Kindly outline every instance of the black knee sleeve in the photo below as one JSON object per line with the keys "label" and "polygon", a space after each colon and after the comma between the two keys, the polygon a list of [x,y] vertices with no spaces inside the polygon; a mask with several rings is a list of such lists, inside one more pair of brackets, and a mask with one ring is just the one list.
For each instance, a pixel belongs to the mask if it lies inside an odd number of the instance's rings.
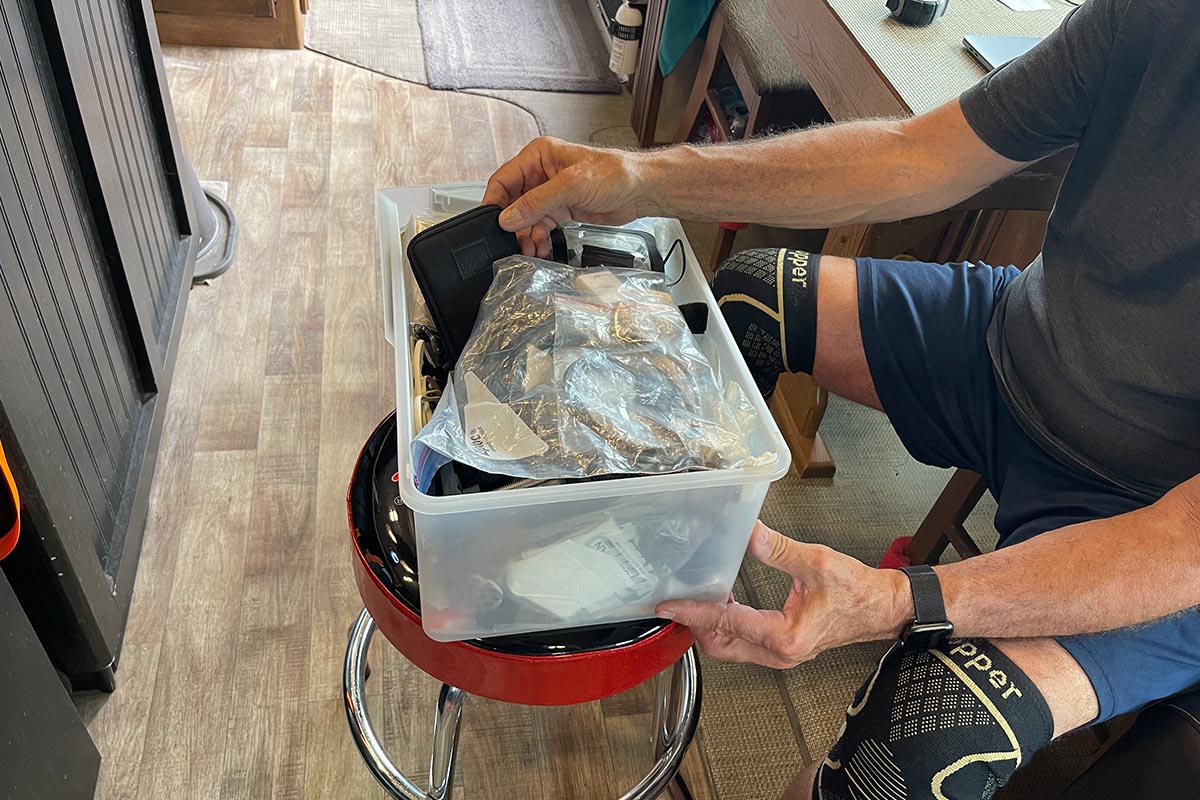
{"label": "black knee sleeve", "polygon": [[811,373],[815,354],[817,309],[817,280],[820,255],[798,250],[762,248],[739,252],[724,261],[714,275],[713,289],[723,314],[761,390],[767,395],[772,391],[781,371]]}
{"label": "black knee sleeve", "polygon": [[952,640],[934,649],[907,649],[898,644],[884,656],[874,676],[860,689],[848,712],[842,734],[817,773],[813,800],[989,800],[1016,770],[1052,739],[1053,724],[1049,708],[1035,684],[1012,662],[987,640]]}

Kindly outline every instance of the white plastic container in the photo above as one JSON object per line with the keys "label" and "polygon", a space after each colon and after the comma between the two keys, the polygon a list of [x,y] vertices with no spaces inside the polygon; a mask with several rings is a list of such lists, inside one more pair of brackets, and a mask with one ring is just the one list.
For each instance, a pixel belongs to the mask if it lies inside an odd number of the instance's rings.
{"label": "white plastic container", "polygon": [[[423,625],[434,640],[451,641],[650,618],[657,603],[667,599],[723,601],[729,594],[770,483],[787,474],[790,452],[741,358],[679,222],[666,219],[642,220],[632,224],[653,232],[663,253],[679,238],[688,262],[687,272],[671,292],[677,303],[704,302],[709,306],[708,330],[696,340],[723,379],[738,381],[760,417],[752,441],[754,452],[773,452],[771,463],[749,468],[617,479],[587,483],[442,497],[421,494],[412,481],[411,440],[416,433],[411,396],[413,379],[406,333],[417,290],[405,256],[408,222],[414,214],[465,211],[479,202],[484,184],[460,184],[383,190],[377,195],[387,338],[396,346],[397,418],[401,500],[413,511],[419,563]],[[664,540],[676,543],[676,558],[664,557]],[[666,270],[672,277],[679,274],[679,257],[673,257]]]}

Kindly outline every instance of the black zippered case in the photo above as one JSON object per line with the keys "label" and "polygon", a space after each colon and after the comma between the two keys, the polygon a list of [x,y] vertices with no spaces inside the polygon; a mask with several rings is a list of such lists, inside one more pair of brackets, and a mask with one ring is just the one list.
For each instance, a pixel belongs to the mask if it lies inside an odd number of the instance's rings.
{"label": "black zippered case", "polygon": [[498,218],[502,209],[495,205],[484,205],[430,227],[413,237],[407,247],[408,262],[440,335],[445,366],[451,368],[455,365],[471,334],[481,303],[493,280],[493,261],[521,253],[516,235],[500,228]]}

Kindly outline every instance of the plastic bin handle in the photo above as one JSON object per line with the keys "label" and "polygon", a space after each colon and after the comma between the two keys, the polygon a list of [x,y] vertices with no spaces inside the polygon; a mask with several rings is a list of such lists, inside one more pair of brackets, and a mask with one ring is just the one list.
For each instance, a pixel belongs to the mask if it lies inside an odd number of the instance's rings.
{"label": "plastic bin handle", "polygon": [[384,308],[384,331],[386,340],[395,347],[395,321],[393,287],[393,283],[391,274],[392,268],[387,258],[381,260],[382,295]]}
{"label": "plastic bin handle", "polygon": [[388,229],[396,231],[397,246],[403,247],[403,232],[399,231],[398,218],[395,205],[380,198],[378,216],[382,223],[386,213],[389,224],[379,224],[380,266],[382,298],[384,314],[384,331],[386,340],[395,347],[395,305],[393,272],[393,261],[398,255],[391,252],[391,240]]}

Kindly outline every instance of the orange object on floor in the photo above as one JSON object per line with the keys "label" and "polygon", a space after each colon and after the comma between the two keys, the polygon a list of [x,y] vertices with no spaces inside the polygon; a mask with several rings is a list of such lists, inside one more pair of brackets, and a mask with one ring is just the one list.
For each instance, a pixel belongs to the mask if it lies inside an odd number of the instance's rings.
{"label": "orange object on floor", "polygon": [[15,547],[20,531],[20,503],[16,485],[7,462],[2,445],[0,445],[0,469],[3,479],[0,483],[0,559],[6,557]]}

